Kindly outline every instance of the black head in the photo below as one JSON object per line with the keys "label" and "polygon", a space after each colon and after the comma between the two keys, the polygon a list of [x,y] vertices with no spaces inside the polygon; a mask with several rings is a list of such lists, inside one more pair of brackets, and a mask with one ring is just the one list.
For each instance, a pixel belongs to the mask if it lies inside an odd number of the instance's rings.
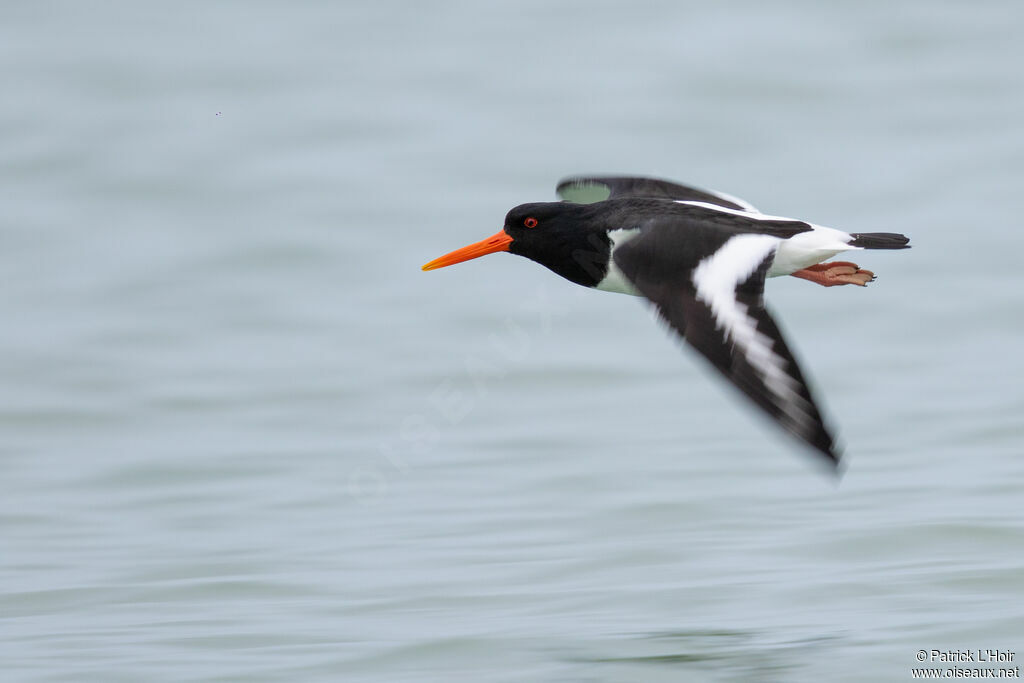
{"label": "black head", "polygon": [[530,258],[572,282],[586,286],[595,286],[607,272],[611,249],[611,244],[604,221],[597,220],[593,209],[585,205],[563,202],[526,203],[510,210],[506,216],[503,230],[512,240],[508,248],[509,252]]}
{"label": "black head", "polygon": [[506,251],[530,258],[573,282],[586,286],[596,286],[606,274],[611,252],[611,242],[607,230],[605,216],[591,206],[560,202],[522,204],[508,212],[502,231],[488,238],[449,253],[424,265],[422,270],[432,270],[500,251]]}

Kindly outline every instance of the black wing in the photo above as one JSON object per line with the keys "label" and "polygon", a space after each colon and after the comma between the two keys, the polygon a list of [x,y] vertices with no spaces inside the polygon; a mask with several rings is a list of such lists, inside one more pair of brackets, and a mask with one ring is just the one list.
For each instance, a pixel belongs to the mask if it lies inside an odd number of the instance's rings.
{"label": "black wing", "polygon": [[606,177],[575,176],[560,180],[556,190],[559,197],[569,202],[587,204],[605,200],[626,197],[640,197],[703,202],[736,210],[757,213],[757,209],[744,200],[721,193],[696,188],[665,180],[641,177],[610,176]]}
{"label": "black wing", "polygon": [[701,353],[712,365],[782,427],[826,457],[836,467],[841,457],[835,440],[823,420],[812,393],[778,326],[763,305],[764,279],[781,239],[770,235],[726,232],[714,227],[698,224],[681,231],[676,225],[654,224],[615,250],[613,260],[637,289],[655,305],[661,317],[687,342]]}

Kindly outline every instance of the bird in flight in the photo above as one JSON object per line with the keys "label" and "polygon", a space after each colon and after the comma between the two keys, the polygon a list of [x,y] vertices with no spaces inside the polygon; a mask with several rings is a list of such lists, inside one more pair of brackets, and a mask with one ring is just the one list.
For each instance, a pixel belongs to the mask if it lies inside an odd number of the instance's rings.
{"label": "bird in flight", "polygon": [[780,426],[837,467],[842,453],[793,354],[763,301],[765,278],[790,275],[828,287],[845,285],[864,286],[875,279],[874,274],[849,261],[827,261],[837,255],[869,249],[909,249],[909,238],[896,232],[849,233],[798,220],[763,214],[743,199],[655,178],[578,176],[565,179],[556,186],[561,201],[522,204],[508,211],[502,230],[488,238],[449,253],[421,266],[424,272],[501,251],[525,256],[573,282],[591,288],[640,296],[650,301],[666,324]]}

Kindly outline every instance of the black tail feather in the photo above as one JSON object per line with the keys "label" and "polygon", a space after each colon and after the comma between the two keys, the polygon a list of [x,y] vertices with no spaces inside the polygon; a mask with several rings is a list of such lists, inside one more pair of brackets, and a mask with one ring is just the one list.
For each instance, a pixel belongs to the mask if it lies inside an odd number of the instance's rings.
{"label": "black tail feather", "polygon": [[852,233],[853,240],[849,244],[855,247],[859,247],[867,249],[899,249],[910,248],[909,242],[909,238],[901,234],[895,233]]}

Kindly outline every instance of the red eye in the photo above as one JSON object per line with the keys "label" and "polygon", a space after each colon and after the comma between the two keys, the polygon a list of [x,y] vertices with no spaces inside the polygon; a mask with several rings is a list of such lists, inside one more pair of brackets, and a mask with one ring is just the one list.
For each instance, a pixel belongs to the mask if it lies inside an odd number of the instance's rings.
{"label": "red eye", "polygon": [[532,217],[526,217],[523,223],[525,227],[529,228],[533,228],[537,226],[538,222],[536,218]]}

